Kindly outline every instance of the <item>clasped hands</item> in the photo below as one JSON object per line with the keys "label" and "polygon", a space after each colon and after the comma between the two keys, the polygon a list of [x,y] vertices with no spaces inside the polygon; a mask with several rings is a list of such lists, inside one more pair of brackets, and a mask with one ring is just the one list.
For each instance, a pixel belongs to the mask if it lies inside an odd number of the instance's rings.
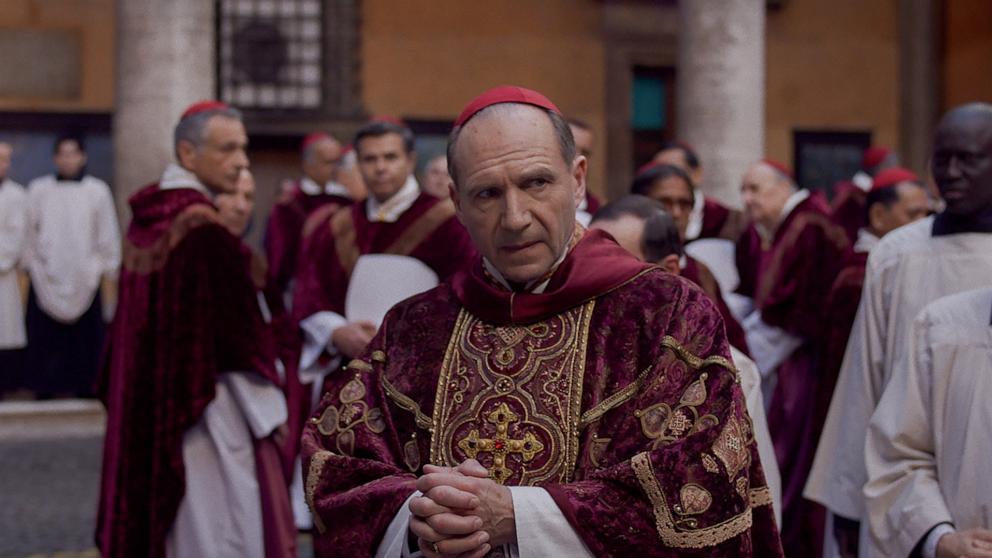
{"label": "clasped hands", "polygon": [[409,507],[412,514],[409,530],[417,539],[420,550],[429,558],[445,557],[478,558],[487,554],[493,547],[516,542],[516,536],[512,497],[509,489],[488,478],[488,472],[477,460],[471,459],[454,468],[425,465],[424,474],[416,482],[416,487],[423,495],[410,500]]}

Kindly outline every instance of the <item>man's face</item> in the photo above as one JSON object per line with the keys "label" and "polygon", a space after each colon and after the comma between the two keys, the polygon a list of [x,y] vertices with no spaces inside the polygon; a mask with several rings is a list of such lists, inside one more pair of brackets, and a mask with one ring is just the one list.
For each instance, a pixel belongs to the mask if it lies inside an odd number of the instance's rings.
{"label": "man's face", "polygon": [[75,140],[64,140],[58,146],[54,158],[54,162],[59,174],[68,177],[73,177],[79,174],[82,170],[86,163],[87,159],[85,154]]}
{"label": "man's face", "polygon": [[0,142],[0,180],[6,179],[11,163],[12,151],[12,147],[9,143]]}
{"label": "man's face", "polygon": [[389,133],[379,136],[367,137],[361,140],[356,147],[359,168],[364,182],[369,192],[378,202],[384,202],[397,193],[402,187],[414,169],[415,157],[405,150],[403,139],[398,133]]}
{"label": "man's face", "polygon": [[641,261],[646,260],[642,249],[644,229],[644,220],[632,215],[623,215],[619,219],[613,220],[600,219],[592,222],[589,228],[602,230],[610,234],[616,240],[619,245]]}
{"label": "man's face", "polygon": [[992,118],[985,114],[977,114],[966,109],[957,109],[946,116],[937,128],[932,161],[932,172],[945,204],[947,214],[959,217],[969,217],[992,210]]}
{"label": "man's face", "polygon": [[255,183],[252,174],[245,169],[241,174],[234,191],[229,193],[223,193],[216,196],[215,202],[219,210],[221,221],[235,236],[241,237],[246,230],[254,209]]}
{"label": "man's face", "polygon": [[679,229],[680,236],[684,239],[694,201],[693,193],[688,183],[680,177],[670,176],[659,180],[652,184],[647,196],[662,203],[665,209],[672,217]]}
{"label": "man's face", "polygon": [[586,158],[579,156],[567,163],[563,160],[552,124],[547,114],[536,108],[522,105],[515,105],[498,113],[483,113],[470,120],[461,131],[455,149],[459,169],[453,196],[459,218],[465,226],[481,254],[509,281],[525,283],[539,278],[548,272],[567,248],[575,227],[575,209],[585,196]]}
{"label": "man's face", "polygon": [[871,226],[880,237],[896,229],[910,223],[926,217],[929,211],[929,200],[923,187],[911,182],[904,182],[895,186],[898,197],[897,201],[887,207],[882,204],[877,204],[878,210],[871,217]]}
{"label": "man's face", "polygon": [[336,179],[337,172],[342,153],[341,145],[333,139],[324,139],[311,146],[310,150],[303,163],[303,173],[317,184],[322,186]]}
{"label": "man's face", "polygon": [[445,156],[439,156],[432,159],[427,165],[424,171],[424,179],[422,185],[422,189],[427,193],[435,197],[445,199],[449,197],[449,185],[451,181],[447,169],[447,160]]}
{"label": "man's face", "polygon": [[576,147],[578,153],[584,156],[587,160],[590,159],[593,147],[593,135],[591,130],[579,127],[580,126],[570,125]]}
{"label": "man's face", "polygon": [[247,148],[247,136],[243,125],[240,120],[219,115],[215,115],[207,121],[204,131],[205,138],[199,149],[182,140],[179,146],[180,162],[182,166],[194,173],[199,181],[216,193],[230,193],[235,191],[241,171],[248,167]]}
{"label": "man's face", "polygon": [[793,190],[788,182],[783,179],[769,166],[763,163],[756,163],[750,167],[744,176],[742,184],[742,197],[746,213],[751,220],[768,228],[772,228],[777,222],[788,198],[792,195]]}
{"label": "man's face", "polygon": [[666,164],[679,168],[688,174],[695,184],[699,184],[702,177],[702,173],[701,168],[694,169],[689,166],[685,151],[678,148],[669,148],[658,152],[651,161],[658,164]]}

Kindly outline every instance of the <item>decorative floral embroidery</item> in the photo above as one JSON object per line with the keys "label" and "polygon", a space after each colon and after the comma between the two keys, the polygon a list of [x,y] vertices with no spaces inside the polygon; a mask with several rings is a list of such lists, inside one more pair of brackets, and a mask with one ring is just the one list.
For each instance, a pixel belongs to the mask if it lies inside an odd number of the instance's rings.
{"label": "decorative floral embroidery", "polygon": [[732,404],[730,418],[712,447],[712,452],[723,462],[730,480],[734,479],[739,471],[746,467],[750,462],[750,452],[746,443],[742,425],[737,416],[736,404]]}
{"label": "decorative floral embroidery", "polygon": [[642,410],[635,411],[634,416],[640,420],[642,431],[647,438],[653,440],[652,449],[666,445],[682,438],[688,433],[695,433],[716,425],[718,421],[715,416],[711,415],[698,416],[697,407],[706,401],[707,393],[705,382],[708,377],[708,373],[702,373],[685,391],[680,399],[680,405],[673,411],[670,406],[664,403],[659,403]]}
{"label": "decorative floral embroidery", "polygon": [[708,472],[712,474],[719,474],[719,467],[714,457],[707,453],[702,453],[701,458],[703,463],[704,469]]}
{"label": "decorative floral embroidery", "polygon": [[[750,529],[752,525],[752,514],[750,506],[746,506],[743,512],[715,525],[697,529],[698,521],[692,517],[681,520],[677,526],[655,473],[648,453],[643,452],[632,457],[631,465],[640,484],[652,505],[656,522],[656,528],[663,543],[671,547],[701,549],[720,544]],[[679,528],[683,526],[689,529]]]}
{"label": "decorative floral embroidery", "polygon": [[674,507],[675,511],[682,515],[694,515],[703,513],[708,510],[712,503],[713,499],[709,491],[700,485],[693,483],[688,483],[681,488],[680,493],[680,498],[681,504]]}
{"label": "decorative floral embroidery", "polygon": [[372,433],[379,434],[385,430],[386,424],[382,411],[378,408],[369,409],[367,403],[362,400],[367,394],[367,390],[358,373],[339,391],[340,408],[329,404],[319,417],[309,419],[322,435],[330,437],[335,436],[335,442],[338,452],[344,455],[352,455],[354,450],[355,438],[354,428],[363,423]]}
{"label": "decorative floral embroidery", "polygon": [[411,472],[415,472],[420,469],[421,464],[420,449],[416,437],[416,433],[413,433],[412,438],[404,444],[403,451],[404,461],[406,465]]}
{"label": "decorative floral embroidery", "polygon": [[739,477],[735,482],[735,487],[738,493],[744,500],[749,502],[748,493],[748,479],[745,477]]}

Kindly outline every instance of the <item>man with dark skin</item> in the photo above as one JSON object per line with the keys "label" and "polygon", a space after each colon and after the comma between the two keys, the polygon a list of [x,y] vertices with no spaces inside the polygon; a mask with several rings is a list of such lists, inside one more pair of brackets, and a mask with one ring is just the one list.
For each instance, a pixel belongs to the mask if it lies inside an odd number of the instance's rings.
{"label": "man with dark skin", "polygon": [[[942,119],[935,132],[931,171],[947,207],[943,213],[900,228],[885,236],[873,252],[866,270],[865,285],[857,318],[854,325],[805,496],[824,504],[833,514],[854,520],[867,520],[862,490],[867,480],[864,457],[864,438],[850,433],[867,431],[868,423],[890,379],[901,371],[900,359],[909,351],[910,325],[921,309],[938,298],[986,286],[992,276],[992,104],[972,103],[951,109]],[[925,526],[923,531],[910,533],[920,548],[937,556],[970,554],[960,550],[971,544],[976,534],[969,530],[957,532],[947,524]],[[878,409],[877,413],[899,412],[895,409]]]}

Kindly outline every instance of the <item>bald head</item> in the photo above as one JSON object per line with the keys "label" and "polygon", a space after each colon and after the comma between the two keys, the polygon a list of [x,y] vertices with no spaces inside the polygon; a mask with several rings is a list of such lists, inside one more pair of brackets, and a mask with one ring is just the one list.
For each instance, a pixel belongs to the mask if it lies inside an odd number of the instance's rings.
{"label": "bald head", "polygon": [[773,229],[777,223],[788,199],[796,190],[796,186],[792,179],[780,170],[765,162],[757,162],[750,166],[743,177],[742,186],[742,197],[746,212],[749,218],[769,230]]}
{"label": "bald head", "polygon": [[318,184],[322,186],[336,179],[338,168],[342,154],[342,149],[340,143],[332,137],[328,136],[317,140],[307,145],[302,153],[303,171],[305,175]]}
{"label": "bald head", "polygon": [[449,137],[447,151],[448,171],[457,188],[459,182],[456,146],[463,130],[470,128],[473,122],[495,119],[512,119],[521,114],[526,115],[533,115],[535,111],[544,114],[549,121],[563,160],[570,165],[577,153],[576,143],[569,124],[561,115],[555,112],[530,105],[517,103],[499,103],[482,109],[468,120],[464,125],[454,129]]}
{"label": "bald head", "polygon": [[936,129],[932,159],[932,173],[946,205],[946,213],[951,217],[965,219],[992,214],[992,105],[985,103],[971,103],[954,108],[943,117]]}

